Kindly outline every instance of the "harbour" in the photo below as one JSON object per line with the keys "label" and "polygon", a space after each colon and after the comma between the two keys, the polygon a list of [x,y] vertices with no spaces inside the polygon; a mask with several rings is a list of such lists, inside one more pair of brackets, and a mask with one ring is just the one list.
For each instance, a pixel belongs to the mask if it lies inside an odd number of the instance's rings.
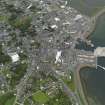
{"label": "harbour", "polygon": [[[99,66],[95,67],[95,66],[93,67],[89,65],[79,65],[77,69],[76,67],[76,81],[75,81],[78,87],[77,87],[80,94],[81,92],[81,96],[84,101],[83,105],[105,105],[105,86],[105,82],[104,84],[105,78],[105,73],[104,68],[101,67],[105,67],[105,57],[99,57],[97,62]],[[99,0],[101,1],[95,0],[95,5],[93,0],[72,0],[71,3],[71,5],[84,14],[90,16],[94,23],[93,27],[89,35],[86,34],[87,39],[92,41],[92,43],[94,46],[92,49],[91,47],[86,45],[86,43],[82,43],[82,41],[77,47],[77,48],[88,51],[94,51],[95,48],[100,46],[101,47],[105,47],[105,29],[104,31],[105,23],[105,4],[104,0]],[[93,6],[93,8],[90,7]],[[90,6],[87,6],[88,5]]]}

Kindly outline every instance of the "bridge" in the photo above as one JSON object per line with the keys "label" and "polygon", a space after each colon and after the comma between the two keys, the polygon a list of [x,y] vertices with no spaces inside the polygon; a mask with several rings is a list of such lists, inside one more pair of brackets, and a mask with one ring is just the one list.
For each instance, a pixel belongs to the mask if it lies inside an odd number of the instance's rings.
{"label": "bridge", "polygon": [[103,69],[104,71],[105,69],[105,67],[103,67],[99,65],[96,65],[99,67]]}

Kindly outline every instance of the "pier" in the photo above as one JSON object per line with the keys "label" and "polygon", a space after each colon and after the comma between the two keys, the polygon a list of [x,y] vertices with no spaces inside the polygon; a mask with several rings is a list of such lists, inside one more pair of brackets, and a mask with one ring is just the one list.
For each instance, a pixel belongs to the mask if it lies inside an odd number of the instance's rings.
{"label": "pier", "polygon": [[98,66],[99,67],[103,69],[104,71],[105,69],[105,67],[103,67],[99,65],[98,64],[98,57],[105,57],[105,47],[97,47],[94,51],[94,55],[96,58],[96,70]]}
{"label": "pier", "polygon": [[99,57],[105,57],[105,47],[97,47],[94,51],[94,56]]}

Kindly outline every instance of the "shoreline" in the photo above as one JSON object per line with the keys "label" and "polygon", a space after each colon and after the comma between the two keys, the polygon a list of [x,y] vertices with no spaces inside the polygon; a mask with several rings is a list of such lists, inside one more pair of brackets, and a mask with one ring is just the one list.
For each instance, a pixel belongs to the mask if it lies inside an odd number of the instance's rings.
{"label": "shoreline", "polygon": [[[77,90],[77,95],[79,91],[80,96],[81,96],[83,101],[85,105],[89,105],[88,100],[87,102],[86,94],[84,92],[83,86],[81,82],[80,74],[80,70],[85,67],[94,67],[94,66],[86,64],[83,64],[79,65],[75,68],[77,69],[73,71],[75,72],[74,75],[74,81],[77,88],[76,92]],[[99,17],[105,13],[105,6],[103,9],[98,12],[95,16],[89,18],[92,20],[90,20],[91,24],[91,29],[90,27],[91,30],[87,32],[86,32],[84,36],[87,41],[89,37],[92,33],[92,31],[93,33],[96,27],[97,19],[99,19]]]}
{"label": "shoreline", "polygon": [[[93,33],[96,27],[97,21],[101,15],[103,15],[105,12],[105,7],[104,7],[98,12],[94,15],[95,16],[90,17],[91,26],[90,31],[88,31],[84,34],[84,38],[87,39],[89,39],[87,38],[91,35],[92,31]],[[88,15],[88,17],[89,17],[89,16]]]}
{"label": "shoreline", "polygon": [[78,65],[75,70],[75,72],[74,70],[75,74],[74,78],[75,84],[77,88],[76,92],[77,90],[77,95],[79,93],[83,101],[84,105],[89,105],[87,100],[86,95],[84,92],[83,86],[81,80],[80,75],[80,71],[82,68],[89,67],[95,67],[95,64],[94,66],[87,64],[80,64],[82,65]]}

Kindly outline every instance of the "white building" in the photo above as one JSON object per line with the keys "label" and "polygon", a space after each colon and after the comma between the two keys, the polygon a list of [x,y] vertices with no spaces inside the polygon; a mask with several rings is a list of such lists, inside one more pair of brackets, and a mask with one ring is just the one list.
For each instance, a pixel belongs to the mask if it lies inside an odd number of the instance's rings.
{"label": "white building", "polygon": [[52,25],[51,28],[54,29],[58,28],[58,26],[56,25]]}
{"label": "white building", "polygon": [[80,14],[76,15],[77,16],[73,19],[76,21],[82,18],[83,16]]}
{"label": "white building", "polygon": [[55,63],[60,62],[61,62],[61,59],[60,59],[62,51],[57,51],[56,58],[56,59]]}
{"label": "white building", "polygon": [[60,21],[60,18],[56,17],[53,19],[56,21]]}
{"label": "white building", "polygon": [[15,51],[14,53],[10,53],[8,54],[11,58],[13,63],[17,62],[18,60],[19,62],[19,56]]}

